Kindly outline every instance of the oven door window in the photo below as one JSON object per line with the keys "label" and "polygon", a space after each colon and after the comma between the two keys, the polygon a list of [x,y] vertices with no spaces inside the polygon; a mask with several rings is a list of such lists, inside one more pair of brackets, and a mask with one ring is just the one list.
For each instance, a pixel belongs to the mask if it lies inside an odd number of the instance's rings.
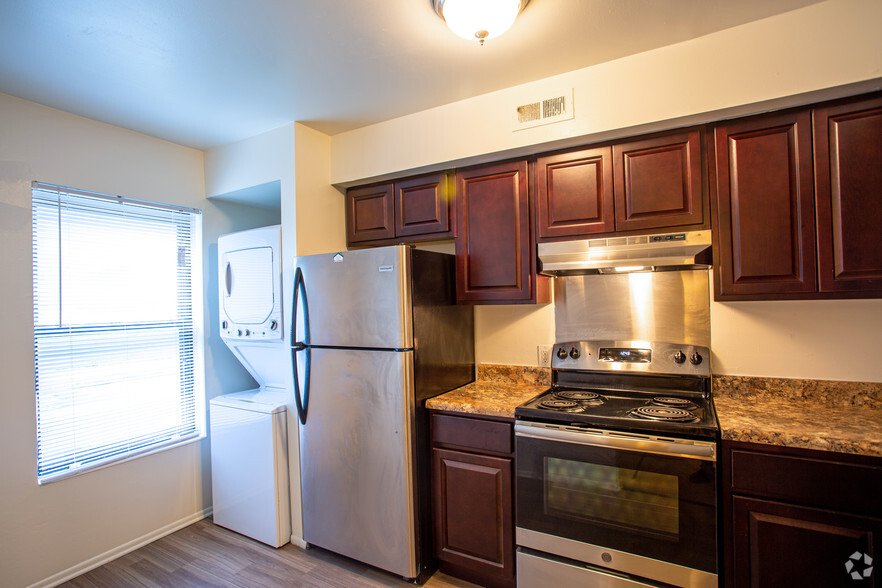
{"label": "oven door window", "polygon": [[544,511],[551,516],[570,519],[577,523],[596,522],[626,529],[639,533],[654,534],[676,540],[679,534],[679,478],[674,475],[606,465],[592,464],[553,457],[544,459]]}
{"label": "oven door window", "polygon": [[714,462],[696,459],[518,437],[517,442],[517,526],[552,535],[640,555],[710,572],[716,572],[716,515]]}

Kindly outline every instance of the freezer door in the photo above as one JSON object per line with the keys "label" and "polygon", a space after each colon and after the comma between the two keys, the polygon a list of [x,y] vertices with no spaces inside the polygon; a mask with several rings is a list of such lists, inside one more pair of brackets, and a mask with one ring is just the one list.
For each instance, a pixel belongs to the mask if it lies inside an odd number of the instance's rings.
{"label": "freezer door", "polygon": [[308,416],[300,431],[301,476],[304,538],[307,542],[408,578],[417,577],[416,530],[412,460],[412,427],[413,419],[412,352],[329,349],[312,349],[311,384]]}
{"label": "freezer door", "polygon": [[[297,257],[294,264],[302,271],[308,305],[301,300],[296,309],[298,333],[294,333],[294,340],[311,345],[326,346],[395,349],[408,349],[413,347],[410,278],[410,249],[406,246],[393,246],[344,252]],[[305,323],[302,314],[306,306],[309,314],[310,340],[306,342],[302,327]]]}

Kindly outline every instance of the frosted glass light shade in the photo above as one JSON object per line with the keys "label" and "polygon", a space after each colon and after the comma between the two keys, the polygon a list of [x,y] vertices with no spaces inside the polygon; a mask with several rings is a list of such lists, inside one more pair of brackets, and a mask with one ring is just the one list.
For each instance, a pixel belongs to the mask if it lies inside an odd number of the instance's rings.
{"label": "frosted glass light shade", "polygon": [[521,0],[435,0],[436,10],[444,19],[453,33],[465,39],[483,41],[500,35],[511,27],[525,2]]}

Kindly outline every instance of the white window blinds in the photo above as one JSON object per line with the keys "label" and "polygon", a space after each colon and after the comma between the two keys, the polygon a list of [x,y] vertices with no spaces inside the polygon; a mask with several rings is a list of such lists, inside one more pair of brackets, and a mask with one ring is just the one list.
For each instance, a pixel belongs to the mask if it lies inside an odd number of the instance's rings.
{"label": "white window blinds", "polygon": [[199,437],[203,434],[201,271],[201,211],[33,183],[33,251],[35,378],[37,417],[38,478],[41,483]]}

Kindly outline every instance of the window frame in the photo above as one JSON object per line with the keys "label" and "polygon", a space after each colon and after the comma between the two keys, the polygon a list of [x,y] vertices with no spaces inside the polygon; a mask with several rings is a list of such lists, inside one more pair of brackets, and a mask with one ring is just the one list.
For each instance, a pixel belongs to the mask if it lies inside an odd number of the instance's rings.
{"label": "window frame", "polygon": [[[206,437],[204,377],[204,344],[202,210],[70,188],[34,181],[32,185],[33,286],[36,436],[37,440],[36,470],[38,485],[53,482],[201,440]],[[178,276],[174,288],[175,319],[171,320],[90,322],[66,325],[63,321],[62,277],[58,278],[58,296],[49,305],[51,314],[58,310],[57,324],[38,317],[38,206],[42,215],[57,205],[59,236],[62,232],[64,206],[71,206],[71,200],[83,203],[89,201],[87,222],[110,218],[147,225],[158,223],[175,230],[178,261],[175,272],[186,274],[184,283]],[[84,459],[80,450],[73,448],[59,460],[57,451],[47,464],[41,450],[41,435],[49,428],[41,424],[40,383],[40,344],[45,349],[53,337],[76,342],[52,358],[74,357],[70,364],[76,363],[78,345],[86,335],[98,333],[111,339],[124,330],[135,338],[165,335],[166,343],[144,349],[146,355],[155,351],[176,352],[166,341],[173,337],[178,340],[177,357],[176,388],[164,388],[174,400],[165,400],[168,406],[177,406],[178,426],[162,427],[157,424],[148,435],[139,435],[130,430],[124,442],[106,442],[89,448]],[[57,244],[59,276],[62,275],[64,249],[60,237]],[[173,374],[169,370],[165,377],[172,380]],[[57,246],[51,241],[49,248]],[[76,416],[68,421],[75,423]],[[91,453],[97,449],[97,457]]]}

